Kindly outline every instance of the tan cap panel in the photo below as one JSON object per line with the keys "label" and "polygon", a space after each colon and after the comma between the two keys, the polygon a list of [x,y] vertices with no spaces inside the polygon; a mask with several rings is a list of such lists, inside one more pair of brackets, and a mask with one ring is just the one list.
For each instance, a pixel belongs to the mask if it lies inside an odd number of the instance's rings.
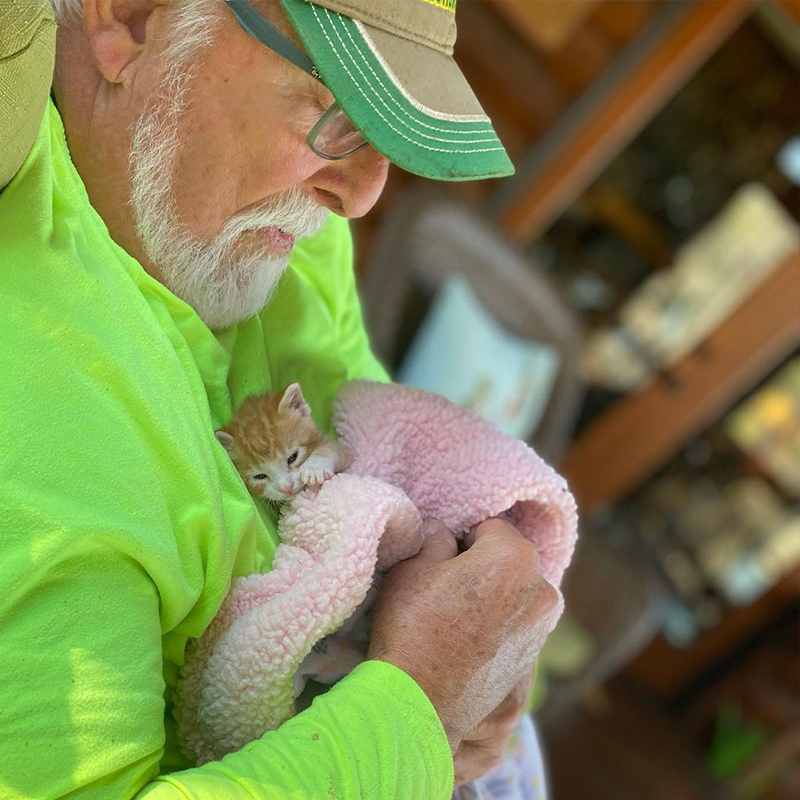
{"label": "tan cap panel", "polygon": [[456,34],[455,14],[449,10],[424,0],[318,0],[315,4],[340,13],[392,34],[437,50],[447,55],[452,55]]}
{"label": "tan cap panel", "polygon": [[489,121],[478,100],[455,62],[449,56],[417,43],[404,40],[371,26],[356,22],[366,42],[384,66],[397,87],[416,107],[428,114],[441,118],[452,115],[464,122],[471,116],[476,121]]}

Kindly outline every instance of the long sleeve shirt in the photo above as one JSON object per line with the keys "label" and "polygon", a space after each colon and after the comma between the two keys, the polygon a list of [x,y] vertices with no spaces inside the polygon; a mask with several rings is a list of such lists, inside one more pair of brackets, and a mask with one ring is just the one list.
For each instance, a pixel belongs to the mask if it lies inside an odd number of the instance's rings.
{"label": "long sleeve shirt", "polygon": [[68,797],[81,800],[446,800],[452,791],[453,765],[445,733],[428,698],[407,674],[383,662],[366,662],[291,721],[220,761],[193,768],[177,748],[172,712],[174,691],[188,639],[200,636],[218,609],[234,577],[269,570],[277,542],[275,518],[252,499],[215,434],[245,397],[299,380],[319,425],[330,433],[330,405],[338,385],[351,378],[387,378],[369,348],[355,286],[347,221],[333,216],[318,235],[298,244],[273,300],[258,316],[216,333],[112,240],[71,161],[59,113],[51,102],[30,156],[0,197],[0,723],[0,799]]}

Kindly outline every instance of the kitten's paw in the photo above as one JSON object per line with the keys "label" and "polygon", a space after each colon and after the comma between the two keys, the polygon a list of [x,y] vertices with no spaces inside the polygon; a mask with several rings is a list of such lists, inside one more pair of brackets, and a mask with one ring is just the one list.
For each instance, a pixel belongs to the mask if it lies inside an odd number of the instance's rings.
{"label": "kitten's paw", "polygon": [[333,477],[333,468],[324,464],[307,464],[300,468],[299,475],[301,481],[305,486],[316,487],[321,486],[324,481]]}

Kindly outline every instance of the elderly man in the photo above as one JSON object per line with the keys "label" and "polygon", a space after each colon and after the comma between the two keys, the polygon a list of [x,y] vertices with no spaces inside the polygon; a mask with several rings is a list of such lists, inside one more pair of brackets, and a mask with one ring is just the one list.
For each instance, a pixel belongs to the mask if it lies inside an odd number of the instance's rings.
{"label": "elderly man", "polygon": [[[241,799],[439,800],[496,763],[523,707],[532,663],[556,597],[540,576],[536,553],[510,525],[491,520],[476,528],[471,549],[459,554],[453,535],[437,525],[420,553],[391,571],[375,614],[369,659],[289,722],[222,760],[194,769],[175,745],[173,694],[187,642],[209,626],[234,577],[269,569],[277,543],[275,516],[254,503],[214,434],[246,396],[300,380],[319,425],[330,431],[330,400],[345,379],[387,377],[369,350],[354,284],[347,218],[367,213],[383,189],[389,160],[420,175],[449,180],[509,175],[511,164],[452,58],[455,0],[93,0],[52,0],[59,23],[52,93],[31,150],[0,196],[0,416],[2,432],[0,499],[2,580],[0,600],[0,798]],[[0,5],[7,18],[38,3],[12,0]]]}

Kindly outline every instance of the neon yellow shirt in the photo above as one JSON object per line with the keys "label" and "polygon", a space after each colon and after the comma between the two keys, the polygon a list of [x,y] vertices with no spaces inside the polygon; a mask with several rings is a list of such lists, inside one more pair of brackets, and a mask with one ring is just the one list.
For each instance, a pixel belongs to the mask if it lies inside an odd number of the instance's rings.
{"label": "neon yellow shirt", "polygon": [[440,800],[452,792],[452,760],[444,731],[427,697],[409,676],[384,662],[366,662],[300,715],[224,760],[192,769],[177,749],[170,708],[187,638],[200,636],[218,609],[233,577],[268,570],[277,542],[274,520],[253,502],[214,434],[245,396],[299,380],[319,424],[330,431],[330,402],[340,382],[357,377],[387,378],[368,346],[354,282],[348,223],[334,216],[319,235],[298,245],[274,298],[260,316],[213,334],[189,307],[156,281],[108,236],[70,159],[60,118],[51,102],[31,155],[0,197],[0,587],[0,797],[171,800]]}

